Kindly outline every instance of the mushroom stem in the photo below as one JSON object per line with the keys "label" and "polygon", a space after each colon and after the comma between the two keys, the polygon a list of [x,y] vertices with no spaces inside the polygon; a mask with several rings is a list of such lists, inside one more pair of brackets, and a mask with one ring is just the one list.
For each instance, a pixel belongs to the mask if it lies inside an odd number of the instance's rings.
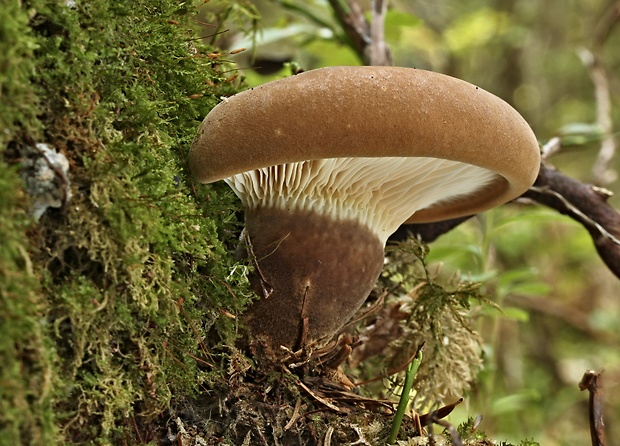
{"label": "mushroom stem", "polygon": [[376,235],[363,225],[351,220],[337,220],[311,211],[291,210],[269,207],[260,207],[247,210],[245,227],[248,252],[256,266],[252,280],[254,288],[260,297],[245,314],[246,322],[255,340],[277,357],[282,353],[281,345],[293,349],[328,340],[342,328],[363,304],[382,270],[384,255],[383,244]]}

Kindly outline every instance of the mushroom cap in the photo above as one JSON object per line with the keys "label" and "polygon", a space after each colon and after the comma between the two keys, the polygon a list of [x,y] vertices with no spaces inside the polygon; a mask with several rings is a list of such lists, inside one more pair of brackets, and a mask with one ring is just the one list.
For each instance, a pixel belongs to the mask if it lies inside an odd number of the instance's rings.
{"label": "mushroom cap", "polygon": [[464,81],[437,73],[411,68],[366,66],[362,67],[330,67],[313,70],[278,80],[244,91],[221,102],[205,118],[189,155],[190,170],[200,182],[212,182],[230,177],[239,173],[270,166],[327,158],[369,157],[424,157],[444,159],[475,165],[496,173],[498,178],[472,194],[453,200],[442,201],[417,211],[408,219],[408,223],[437,221],[480,212],[516,198],[528,189],[536,178],[540,164],[540,154],[536,138],[526,121],[506,102],[482,89]]}

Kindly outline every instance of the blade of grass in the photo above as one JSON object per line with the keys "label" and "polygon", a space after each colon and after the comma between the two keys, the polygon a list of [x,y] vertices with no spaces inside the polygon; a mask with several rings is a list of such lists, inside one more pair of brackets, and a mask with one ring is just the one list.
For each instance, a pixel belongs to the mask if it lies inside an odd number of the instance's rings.
{"label": "blade of grass", "polygon": [[390,435],[388,440],[388,444],[394,444],[400,428],[405,411],[409,401],[409,398],[413,383],[415,377],[422,361],[422,353],[424,342],[418,346],[416,354],[410,363],[406,373],[405,380],[399,402],[392,424]]}

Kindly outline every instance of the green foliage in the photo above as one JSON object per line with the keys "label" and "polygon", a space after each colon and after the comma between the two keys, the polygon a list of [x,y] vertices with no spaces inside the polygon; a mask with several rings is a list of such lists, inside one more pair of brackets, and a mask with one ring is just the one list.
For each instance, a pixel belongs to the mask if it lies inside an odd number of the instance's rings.
{"label": "green foliage", "polygon": [[457,18],[446,30],[443,36],[445,44],[450,51],[456,53],[467,52],[479,47],[483,47],[489,44],[492,39],[502,38],[504,34],[508,32],[510,28],[510,19],[508,14],[488,8],[480,8]]}
{"label": "green foliage", "polygon": [[24,198],[23,194],[19,193],[20,181],[13,170],[4,163],[0,163],[0,231],[2,240],[0,249],[0,445],[10,445],[19,444],[21,438],[27,444],[50,444],[56,436],[51,403],[52,386],[56,383],[53,347],[47,338],[45,320],[46,298],[42,295],[38,282],[39,275],[32,262],[29,251],[31,247],[26,234],[29,221],[20,205]]}
{"label": "green foliage", "polygon": [[[30,220],[22,207],[26,198],[21,189],[21,181],[15,168],[0,162],[0,398],[0,445],[14,445],[23,442],[29,444],[51,444],[58,434],[54,424],[51,398],[53,385],[57,383],[55,372],[55,357],[52,344],[47,337],[45,319],[46,299],[39,286],[40,275],[31,258],[33,248],[27,236]],[[11,2],[0,9],[0,120],[0,155],[4,153],[12,136],[20,125],[28,125],[34,133],[39,127],[36,117],[38,107],[35,93],[28,81],[34,66],[31,57],[37,41],[28,33],[28,13],[20,8],[17,2]]]}
{"label": "green foliage", "polygon": [[477,308],[489,304],[480,289],[481,284],[455,275],[444,278],[436,268],[431,269],[427,261],[428,247],[413,240],[388,247],[388,262],[382,275],[381,284],[394,293],[394,298],[388,297],[388,309],[394,306],[404,318],[400,323],[400,331],[391,344],[387,357],[387,370],[394,370],[409,360],[421,343],[425,343],[425,360],[421,365],[414,384],[416,410],[428,409],[438,401],[443,401],[449,395],[461,396],[475,379],[482,365],[482,350],[480,337],[472,328],[475,319],[472,305]]}
{"label": "green foliage", "polygon": [[562,146],[566,147],[571,146],[583,146],[587,143],[600,140],[603,135],[602,129],[601,129],[599,124],[593,123],[584,123],[577,122],[564,125],[559,129],[559,134],[561,138]]}
{"label": "green foliage", "polygon": [[[522,440],[519,444],[518,446],[540,446],[539,443],[532,440]],[[505,442],[501,442],[500,445],[501,446],[511,446],[511,444]]]}
{"label": "green foliage", "polygon": [[466,421],[460,424],[457,428],[457,432],[462,440],[466,442],[472,440],[481,440],[486,438],[485,434],[477,429],[480,421],[479,419],[473,417],[469,417]]}
{"label": "green foliage", "polygon": [[34,129],[40,125],[36,122],[37,106],[37,98],[34,90],[28,80],[34,68],[32,57],[33,52],[37,45],[36,39],[29,34],[28,22],[29,18],[27,10],[20,8],[19,3],[12,1],[0,8],[0,49],[2,56],[0,60],[0,101],[2,105],[0,109],[0,147],[5,147],[17,125],[27,125]]}
{"label": "green foliage", "polygon": [[[0,30],[0,84],[3,106],[1,110],[0,221],[4,241],[0,245],[0,444],[114,444],[150,441],[161,435],[154,424],[174,398],[182,399],[221,380],[230,345],[236,334],[236,316],[251,298],[243,270],[229,255],[226,243],[232,244],[238,227],[234,215],[237,204],[231,192],[220,187],[194,186],[188,180],[184,158],[200,121],[222,96],[234,93],[239,87],[220,68],[226,61],[206,55],[214,50],[196,43],[193,17],[198,11],[192,3],[164,2],[35,2],[13,2],[1,11]],[[62,210],[49,210],[37,224],[28,217],[17,169],[22,148],[34,142],[46,142],[69,158],[72,199]]]}

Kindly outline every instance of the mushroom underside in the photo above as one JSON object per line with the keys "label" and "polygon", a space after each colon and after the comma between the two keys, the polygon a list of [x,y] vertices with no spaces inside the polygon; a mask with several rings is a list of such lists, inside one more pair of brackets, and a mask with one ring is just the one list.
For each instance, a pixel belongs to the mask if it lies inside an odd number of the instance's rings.
{"label": "mushroom underside", "polygon": [[292,212],[297,210],[312,211],[339,221],[346,220],[356,221],[377,235],[383,243],[406,220],[420,210],[468,196],[486,187],[498,179],[499,175],[483,167],[451,160],[426,157],[394,157],[374,158],[363,157],[359,158],[337,158],[313,160],[267,167],[238,174],[225,180],[242,201],[246,209],[275,208]]}
{"label": "mushroom underside", "polygon": [[498,178],[497,174],[481,167],[444,159],[412,157],[408,158],[340,158],[308,161],[269,167],[239,174],[226,180],[246,206],[246,238],[248,254],[256,266],[253,281],[255,289],[260,298],[247,312],[246,321],[253,335],[276,356],[282,351],[280,345],[290,349],[326,342],[344,326],[364,303],[381,271],[384,258],[383,251],[387,237],[415,212],[441,202],[468,196],[486,187]]}

